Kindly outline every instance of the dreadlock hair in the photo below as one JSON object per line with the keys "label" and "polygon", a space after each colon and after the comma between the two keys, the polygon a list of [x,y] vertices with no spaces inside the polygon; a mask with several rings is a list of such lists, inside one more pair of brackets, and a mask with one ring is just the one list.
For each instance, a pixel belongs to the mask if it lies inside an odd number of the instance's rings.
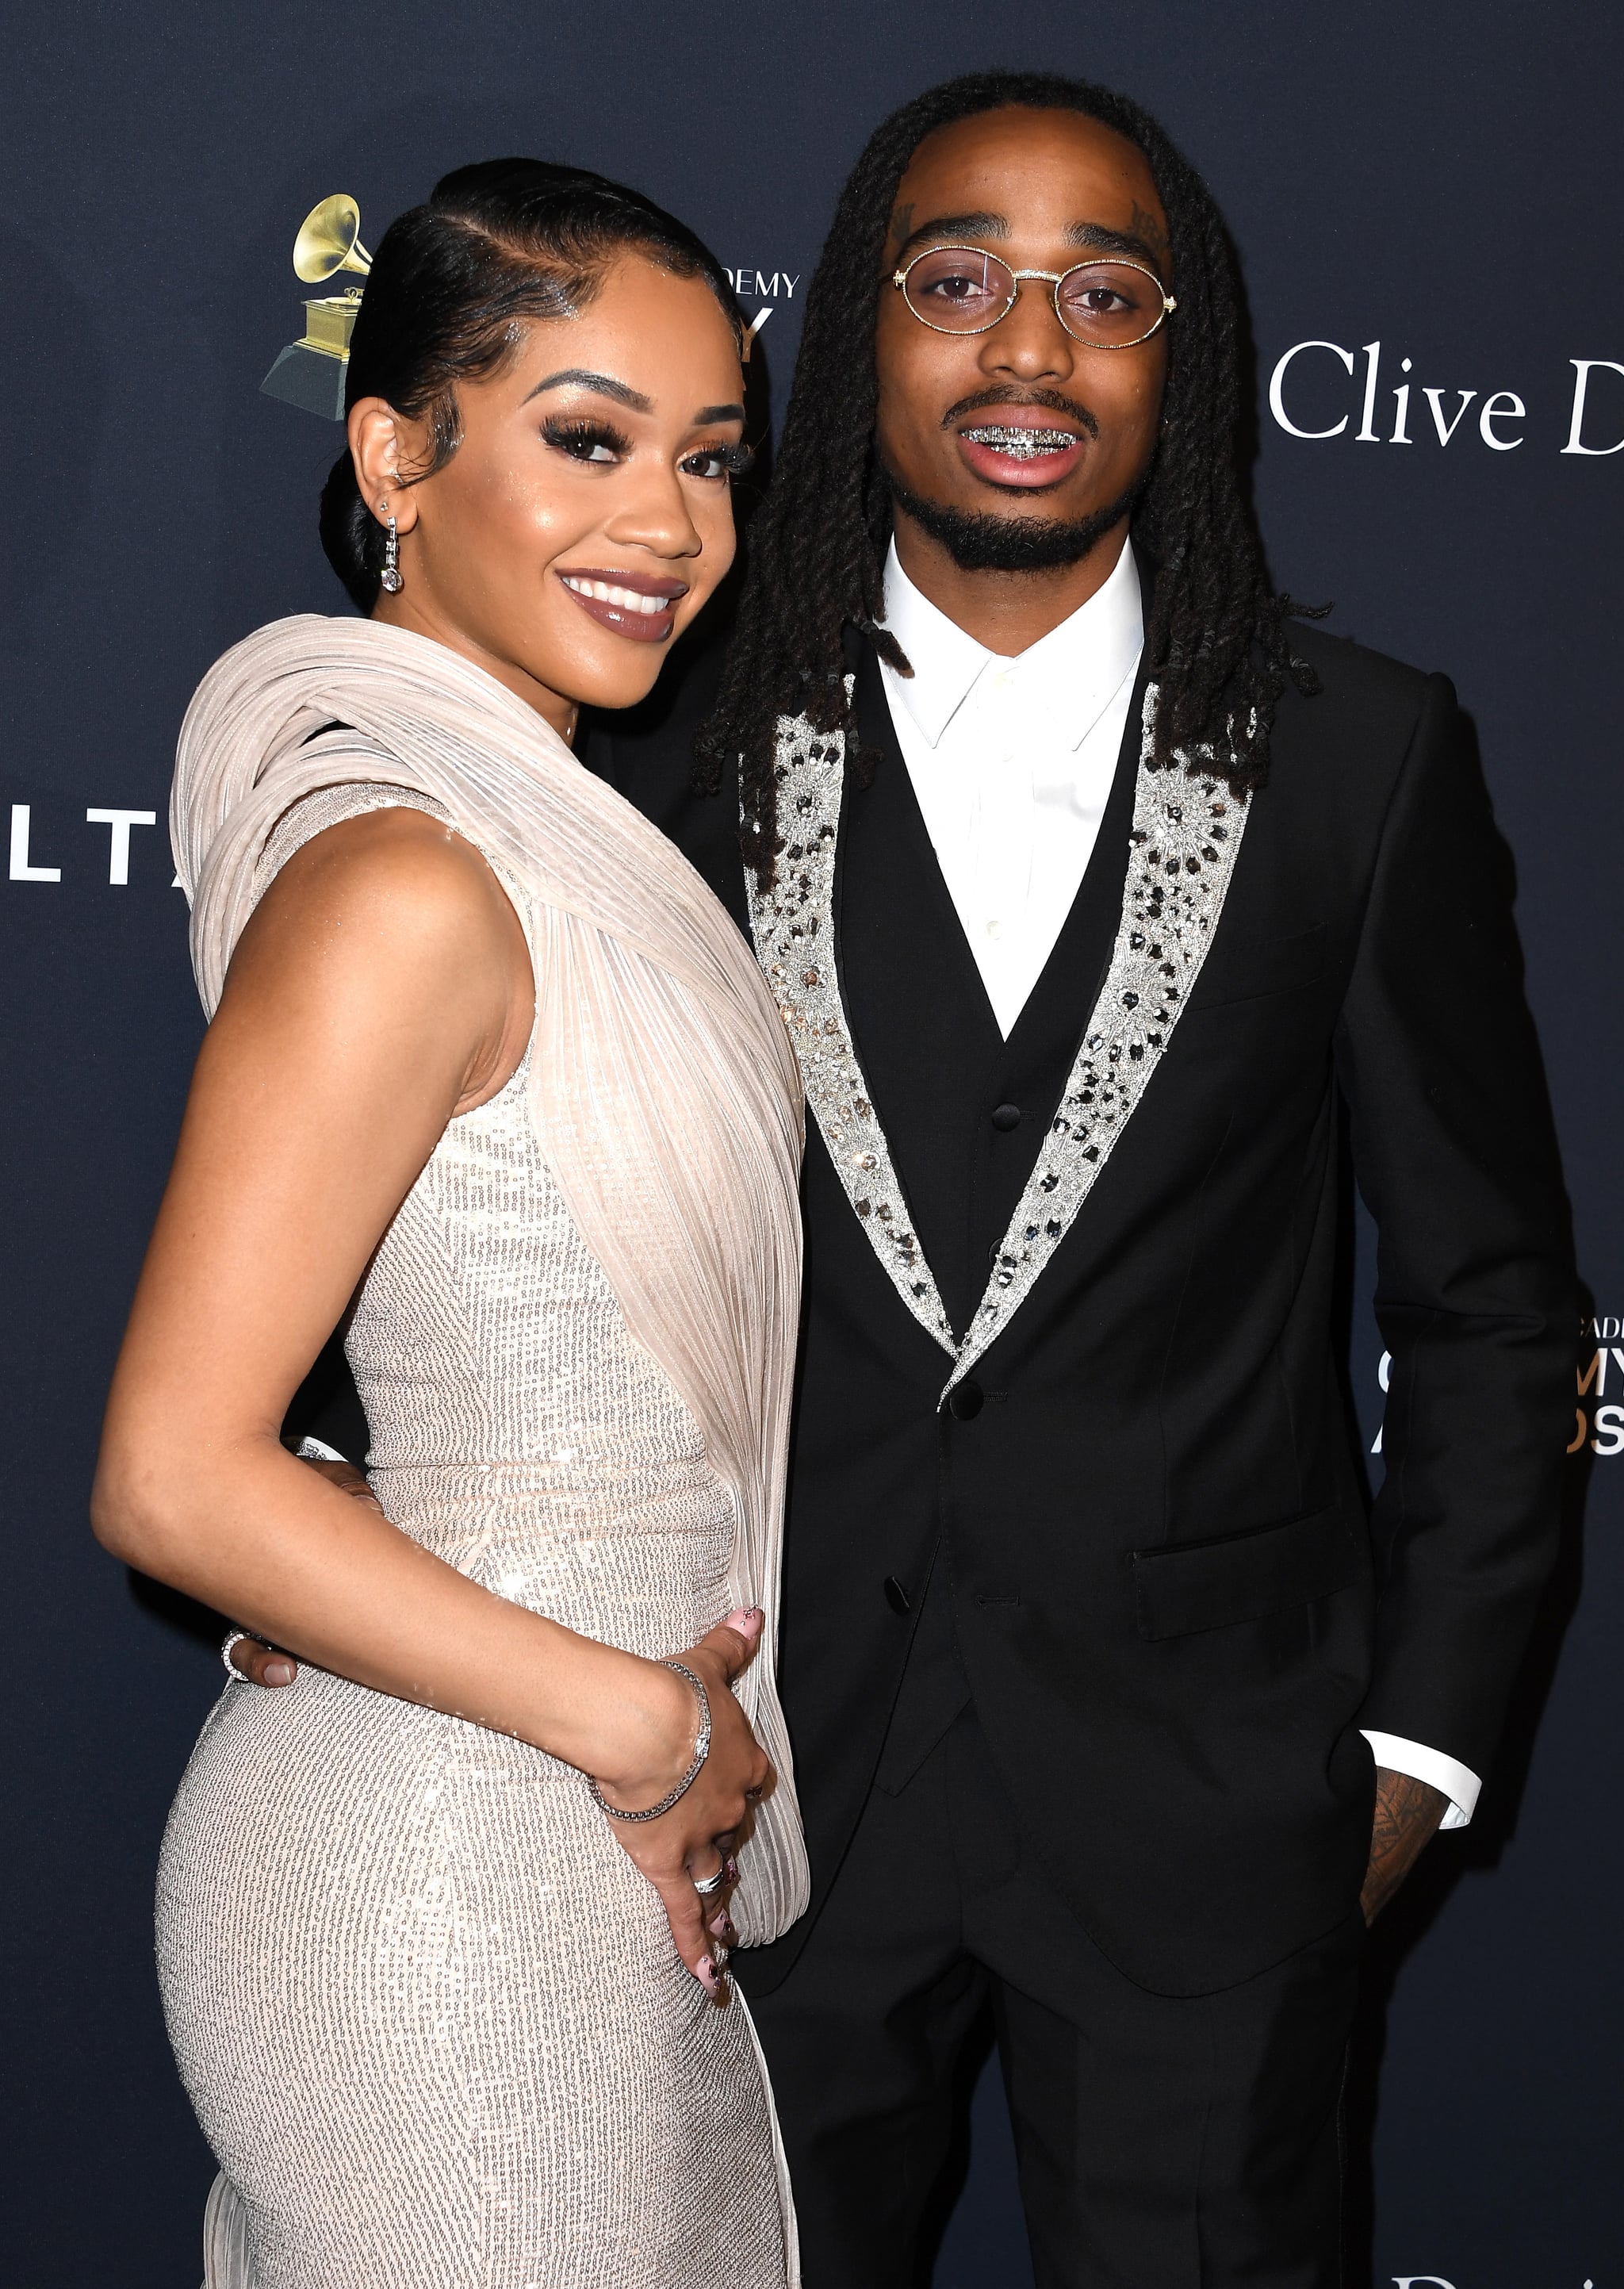
{"label": "dreadlock hair", "polygon": [[1156,565],[1145,656],[1158,686],[1151,763],[1164,769],[1177,760],[1226,779],[1238,798],[1264,783],[1275,703],[1289,680],[1305,692],[1319,689],[1311,666],[1294,655],[1285,620],[1305,609],[1270,591],[1244,493],[1237,445],[1241,398],[1238,282],[1227,230],[1212,195],[1155,120],[1131,100],[1092,84],[1046,74],[990,72],[959,76],[896,110],[873,134],[844,187],[807,299],[801,349],[770,490],[751,528],[748,567],[733,644],[713,714],[697,740],[698,785],[714,793],[728,757],[740,764],[744,856],[765,888],[782,843],[776,816],[776,738],[778,718],[805,715],[816,730],[841,734],[863,776],[873,766],[862,753],[847,683],[846,629],[864,632],[889,664],[909,672],[899,645],[883,624],[883,571],[893,518],[889,484],[877,458],[875,323],[889,222],[900,182],[919,142],[945,124],[1007,106],[1078,111],[1120,134],[1143,152],[1167,217],[1177,290],[1158,449],[1134,510],[1134,530]]}

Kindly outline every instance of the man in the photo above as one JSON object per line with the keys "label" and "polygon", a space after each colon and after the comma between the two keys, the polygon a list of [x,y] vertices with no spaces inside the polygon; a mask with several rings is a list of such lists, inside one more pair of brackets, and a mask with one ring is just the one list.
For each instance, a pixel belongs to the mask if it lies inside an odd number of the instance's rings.
{"label": "man", "polygon": [[[812,1910],[776,1946],[736,1960],[771,2064],[798,2197],[808,2289],[906,2284],[948,2142],[951,2065],[991,1999],[1039,2283],[1103,2289],[1299,2288],[1338,2280],[1338,2099],[1363,1930],[1439,1822],[1469,1819],[1552,1550],[1576,1300],[1559,1173],[1489,810],[1448,684],[1297,626],[1267,588],[1235,475],[1241,377],[1223,226],[1203,187],[1142,112],[1097,88],[991,74],[931,91],[880,127],[847,185],[810,297],[792,406],[705,745],[717,794],[689,784],[689,730],[715,680],[703,660],[644,732],[595,731],[585,756],[674,835],[752,932],[808,1081],[807,1301],[788,1540],[782,1674],[815,1872]],[[1380,1240],[1377,1312],[1393,1363],[1382,1487],[1367,1522],[1334,1341],[1340,1097]]]}

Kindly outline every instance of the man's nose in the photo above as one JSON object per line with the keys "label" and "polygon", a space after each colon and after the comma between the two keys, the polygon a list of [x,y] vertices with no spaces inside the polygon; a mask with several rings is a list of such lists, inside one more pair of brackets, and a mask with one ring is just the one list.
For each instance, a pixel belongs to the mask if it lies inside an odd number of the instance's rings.
{"label": "man's nose", "polygon": [[1015,304],[1000,321],[983,336],[980,363],[989,374],[1000,373],[1027,380],[1069,378],[1075,370],[1076,344],[1060,322],[1055,305],[1053,286],[1041,278],[1027,278],[1017,282]]}

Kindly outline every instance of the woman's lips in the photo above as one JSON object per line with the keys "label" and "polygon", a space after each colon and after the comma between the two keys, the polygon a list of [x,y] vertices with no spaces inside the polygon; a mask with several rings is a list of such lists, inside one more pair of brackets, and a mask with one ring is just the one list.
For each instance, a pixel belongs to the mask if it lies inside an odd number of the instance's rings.
{"label": "woman's lips", "polygon": [[963,457],[975,474],[1000,486],[1030,489],[1054,485],[1078,466],[1086,440],[1073,429],[1041,423],[989,420],[973,423],[957,433]]}
{"label": "woman's lips", "polygon": [[663,642],[670,637],[674,627],[674,605],[689,590],[685,581],[587,569],[560,573],[561,583],[582,609],[609,631],[640,642]]}

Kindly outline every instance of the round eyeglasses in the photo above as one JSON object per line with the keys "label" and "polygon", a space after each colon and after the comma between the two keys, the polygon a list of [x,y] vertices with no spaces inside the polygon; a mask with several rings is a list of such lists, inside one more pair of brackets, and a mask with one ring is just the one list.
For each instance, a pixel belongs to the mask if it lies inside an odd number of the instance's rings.
{"label": "round eyeglasses", "polygon": [[1060,274],[1032,268],[1015,269],[982,248],[950,245],[927,249],[891,275],[912,313],[925,324],[945,334],[973,335],[991,330],[1014,308],[1021,282],[1032,278],[1050,284],[1055,314],[1069,335],[1091,347],[1111,349],[1133,347],[1151,338],[1177,305],[1151,270],[1139,263],[1124,259],[1091,259]]}

